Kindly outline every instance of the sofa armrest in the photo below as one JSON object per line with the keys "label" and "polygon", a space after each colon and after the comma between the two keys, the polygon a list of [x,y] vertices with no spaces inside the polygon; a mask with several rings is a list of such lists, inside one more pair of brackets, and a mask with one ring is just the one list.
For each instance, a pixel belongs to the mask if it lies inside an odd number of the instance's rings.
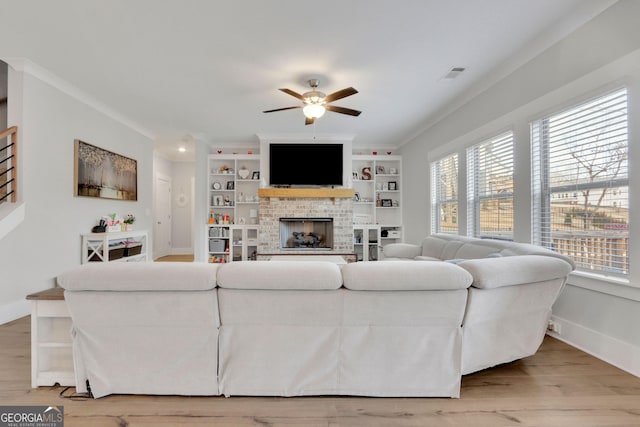
{"label": "sofa armrest", "polygon": [[539,282],[566,277],[573,269],[571,265],[565,261],[558,258],[540,255],[520,255],[504,257],[467,260],[459,263],[458,266],[468,271],[473,277],[472,286],[476,288],[484,288],[488,289],[522,284]]}
{"label": "sofa armrest", "polygon": [[396,258],[413,259],[416,257],[421,255],[422,251],[422,247],[418,245],[405,243],[391,243],[383,246],[383,253],[385,258]]}

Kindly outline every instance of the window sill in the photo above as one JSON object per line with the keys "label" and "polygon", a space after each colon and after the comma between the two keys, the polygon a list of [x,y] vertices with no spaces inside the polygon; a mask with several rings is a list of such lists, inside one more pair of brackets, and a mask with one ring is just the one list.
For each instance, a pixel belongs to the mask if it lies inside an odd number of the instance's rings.
{"label": "window sill", "polygon": [[575,271],[570,274],[567,284],[598,292],[618,297],[640,302],[640,287],[632,285],[628,279],[609,276],[604,276],[582,271]]}

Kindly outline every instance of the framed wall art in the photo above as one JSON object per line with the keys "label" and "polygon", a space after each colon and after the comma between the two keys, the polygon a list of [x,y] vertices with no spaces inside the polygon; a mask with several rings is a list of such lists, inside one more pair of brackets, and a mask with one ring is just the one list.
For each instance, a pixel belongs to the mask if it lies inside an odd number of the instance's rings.
{"label": "framed wall art", "polygon": [[137,201],[137,161],[76,139],[74,154],[74,196],[91,197],[122,200]]}

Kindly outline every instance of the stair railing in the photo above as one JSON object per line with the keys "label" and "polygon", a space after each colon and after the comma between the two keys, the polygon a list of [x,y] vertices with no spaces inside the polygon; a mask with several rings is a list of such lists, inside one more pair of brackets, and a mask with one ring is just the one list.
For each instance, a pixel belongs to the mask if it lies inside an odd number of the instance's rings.
{"label": "stair railing", "polygon": [[7,141],[6,143],[0,142],[0,204],[7,202],[15,203],[17,199],[17,144],[18,128],[14,126],[0,132],[0,141]]}

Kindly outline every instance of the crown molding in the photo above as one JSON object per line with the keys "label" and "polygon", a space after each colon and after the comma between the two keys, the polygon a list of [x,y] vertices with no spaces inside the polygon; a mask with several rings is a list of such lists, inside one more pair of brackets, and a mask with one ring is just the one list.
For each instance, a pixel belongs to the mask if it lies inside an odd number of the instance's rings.
{"label": "crown molding", "polygon": [[285,142],[292,142],[296,141],[301,142],[315,141],[348,142],[352,142],[355,137],[355,134],[317,134],[311,135],[307,133],[291,133],[289,134],[256,134],[261,142],[276,142],[280,141]]}
{"label": "crown molding", "polygon": [[77,87],[41,66],[26,58],[9,57],[1,59],[15,70],[29,75],[59,90],[69,96],[83,103],[110,118],[126,126],[151,140],[155,140],[156,136],[153,132],[136,122],[131,120]]}

